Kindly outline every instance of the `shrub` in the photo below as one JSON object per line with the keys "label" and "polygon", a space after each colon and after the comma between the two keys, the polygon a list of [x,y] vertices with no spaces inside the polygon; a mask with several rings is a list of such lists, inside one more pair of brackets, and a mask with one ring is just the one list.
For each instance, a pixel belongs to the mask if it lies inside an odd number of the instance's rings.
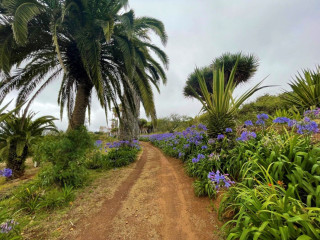
{"label": "shrub", "polygon": [[120,148],[118,149],[112,150],[107,154],[106,161],[109,161],[111,166],[115,168],[118,167],[120,167],[128,165],[136,160],[137,154],[139,151],[138,149],[132,148]]}
{"label": "shrub", "polygon": [[20,188],[15,195],[15,197],[18,201],[17,208],[25,211],[29,213],[34,213],[42,209],[48,210],[52,210],[60,207],[68,205],[70,202],[74,200],[75,196],[74,192],[72,187],[66,186],[62,188],[43,188],[36,183],[37,182],[32,182],[27,185]]}
{"label": "shrub", "polygon": [[55,183],[61,186],[68,186],[79,187],[84,184],[87,176],[87,172],[84,163],[86,154],[89,149],[93,149],[93,142],[85,128],[81,128],[79,129],[70,131],[47,139],[47,141],[42,143],[37,152],[37,158],[51,162],[52,166],[40,174],[39,177],[43,182],[45,184],[50,184]]}
{"label": "shrub", "polygon": [[93,154],[88,156],[85,162],[86,167],[89,169],[104,169],[106,170],[112,168],[111,163],[108,159],[107,154],[104,154],[99,151],[95,151]]}
{"label": "shrub", "polygon": [[320,221],[319,216],[320,212],[320,208],[308,208],[300,201],[289,196],[294,190],[291,185],[287,191],[283,187],[259,182],[253,188],[240,184],[236,187],[232,187],[223,199],[221,206],[220,212],[234,212],[237,214],[223,226],[228,230],[228,240],[239,239],[247,240],[256,239],[273,239],[278,240],[301,239],[320,239]]}
{"label": "shrub", "polygon": [[195,194],[195,195],[199,197],[204,196],[209,196],[210,198],[215,196],[216,195],[216,191],[211,182],[208,178],[203,178],[205,179],[195,180],[195,182],[193,183]]}

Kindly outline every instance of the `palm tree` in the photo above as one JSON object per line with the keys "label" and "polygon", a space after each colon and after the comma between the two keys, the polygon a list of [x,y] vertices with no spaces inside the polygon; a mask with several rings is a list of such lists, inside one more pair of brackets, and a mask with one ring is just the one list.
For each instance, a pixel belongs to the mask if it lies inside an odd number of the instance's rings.
{"label": "palm tree", "polygon": [[238,86],[238,84],[247,82],[255,73],[259,65],[258,59],[252,54],[244,55],[240,53],[233,54],[229,53],[226,53],[221,56],[215,59],[211,65],[197,70],[190,74],[184,88],[184,96],[193,98],[197,98],[192,89],[191,88],[195,90],[198,95],[201,95],[201,91],[198,80],[198,71],[200,71],[204,78],[208,89],[210,93],[212,90],[211,82],[212,84],[213,74],[212,69],[219,70],[224,66],[224,73],[225,81],[227,82],[231,74],[232,70],[238,60],[237,70],[234,77],[235,82]]}
{"label": "palm tree", "polygon": [[201,95],[196,92],[196,90],[191,87],[191,89],[198,100],[202,103],[203,107],[203,111],[207,112],[209,116],[208,126],[208,133],[209,137],[215,138],[220,134],[226,134],[226,129],[230,128],[234,130],[235,126],[235,121],[234,117],[242,103],[255,93],[261,89],[267,86],[261,87],[262,81],[247,91],[242,95],[236,99],[233,97],[233,93],[237,85],[235,79],[237,68],[238,61],[237,60],[226,82],[225,79],[225,71],[223,67],[219,70],[213,69],[212,91],[209,91],[207,87],[207,83],[204,77],[201,72],[197,69],[195,70],[201,91]]}
{"label": "palm tree", "polygon": [[[159,85],[161,82],[166,83],[166,75],[164,70],[160,64],[155,61],[151,55],[150,50],[152,50],[159,58],[162,64],[167,68],[168,64],[168,57],[161,49],[147,41],[141,41],[144,39],[149,39],[149,36],[145,32],[141,30],[148,26],[155,30],[165,46],[167,40],[167,36],[163,24],[158,20],[150,18],[135,18],[133,16],[131,21],[131,27],[132,31],[125,31],[129,34],[126,37],[132,41],[128,41],[128,46],[131,51],[130,55],[132,56],[131,66],[134,70],[132,77],[132,81],[127,84],[133,95],[124,93],[122,102],[123,108],[121,113],[120,130],[119,138],[127,140],[137,139],[140,133],[139,128],[140,102],[142,102],[145,109],[151,109],[146,115],[150,116],[155,122],[156,114],[151,86],[151,82],[159,92]],[[145,89],[142,89],[138,87],[139,82],[143,82]],[[149,100],[147,101],[143,100],[142,97]]]}
{"label": "palm tree", "polygon": [[13,170],[13,176],[14,178],[22,176],[25,168],[24,164],[29,152],[30,147],[34,143],[47,131],[57,131],[53,121],[58,120],[51,116],[44,116],[34,119],[35,114],[31,112],[29,114],[21,116],[17,114],[14,114],[5,119],[0,125],[0,154],[1,158],[5,160],[7,164],[7,167]]}
{"label": "palm tree", "polygon": [[[149,55],[147,64],[140,56],[148,49],[156,53],[162,62],[168,62],[164,52],[152,44],[148,35],[150,30],[159,35],[164,44],[167,39],[163,24],[158,20],[151,18],[135,18],[133,10],[122,13],[127,4],[127,0],[82,0],[78,1],[70,0],[61,1],[55,0],[21,0],[4,0],[5,14],[1,14],[0,37],[0,69],[6,76],[0,87],[0,98],[4,98],[8,92],[15,88],[20,89],[17,103],[22,102],[29,98],[29,104],[54,80],[61,79],[61,86],[58,97],[62,117],[64,108],[67,108],[69,120],[69,127],[73,129],[84,124],[86,109],[90,113],[90,105],[93,92],[95,92],[102,107],[107,111],[111,104],[118,110],[117,97],[123,102],[123,94],[132,101],[133,90],[139,96],[148,115],[154,115],[154,105],[151,84],[156,84],[158,80],[154,72],[163,77],[164,73],[156,60]],[[23,69],[14,67],[22,62],[27,63]],[[15,70],[13,75],[8,74]]]}

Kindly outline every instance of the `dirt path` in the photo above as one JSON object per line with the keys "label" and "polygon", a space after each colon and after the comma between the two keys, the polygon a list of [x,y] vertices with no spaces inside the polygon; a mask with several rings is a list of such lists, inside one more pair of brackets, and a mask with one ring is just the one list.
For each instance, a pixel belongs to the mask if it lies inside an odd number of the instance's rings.
{"label": "dirt path", "polygon": [[192,179],[185,175],[181,161],[165,156],[160,150],[148,143],[142,143],[143,149],[143,154],[114,193],[103,201],[98,210],[96,209],[79,220],[75,225],[75,229],[67,236],[62,239],[90,240],[112,240],[119,239],[150,240],[155,239],[172,240],[199,240],[220,239],[218,235],[220,223],[216,220],[217,216],[210,206],[210,201],[206,198],[198,198],[194,196],[192,185]]}

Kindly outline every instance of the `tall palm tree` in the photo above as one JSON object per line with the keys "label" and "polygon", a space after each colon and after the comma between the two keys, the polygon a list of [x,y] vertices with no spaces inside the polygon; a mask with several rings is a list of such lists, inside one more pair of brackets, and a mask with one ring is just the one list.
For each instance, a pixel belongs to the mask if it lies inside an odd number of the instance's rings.
{"label": "tall palm tree", "polygon": [[0,154],[1,158],[5,160],[7,164],[7,167],[13,170],[13,176],[14,178],[22,176],[24,172],[24,164],[29,152],[30,146],[35,142],[42,136],[44,132],[49,131],[57,131],[53,121],[58,120],[51,116],[44,116],[34,119],[35,114],[31,112],[26,115],[15,114],[11,115],[3,121],[0,125]]}
{"label": "tall palm tree", "polygon": [[[126,38],[131,39],[128,42],[128,48],[131,49],[130,56],[131,54],[131,68],[135,69],[131,77],[132,81],[127,84],[133,95],[124,93],[123,97],[119,138],[127,140],[137,139],[140,132],[139,129],[140,102],[142,102],[145,109],[150,109],[149,115],[152,119],[156,120],[156,112],[155,110],[151,85],[152,83],[158,91],[160,82],[166,83],[166,75],[164,70],[160,64],[156,62],[154,58],[150,55],[152,50],[158,57],[163,65],[167,68],[168,64],[168,57],[162,50],[155,45],[150,43],[150,38],[145,32],[145,26],[149,26],[154,29],[162,41],[166,45],[167,37],[163,24],[158,20],[150,18],[136,18],[132,14],[129,28],[133,30],[127,31],[123,33],[127,33]],[[138,86],[141,81],[146,88],[141,90]],[[145,101],[141,98],[149,99],[149,101]]]}
{"label": "tall palm tree", "polygon": [[[133,10],[122,13],[127,4],[127,0],[66,0],[62,1],[54,0],[21,0],[4,0],[3,4],[5,11],[1,16],[0,35],[0,69],[6,76],[0,87],[0,98],[4,98],[8,92],[15,88],[19,89],[18,103],[24,101],[29,98],[29,105],[53,80],[61,79],[61,86],[58,97],[62,117],[64,108],[67,108],[69,120],[69,127],[73,129],[84,124],[86,109],[90,113],[90,105],[93,92],[95,92],[101,105],[105,110],[113,104],[119,113],[117,98],[123,101],[123,94],[132,101],[133,89],[140,98],[148,115],[153,115],[155,111],[151,84],[156,84],[158,79],[154,76],[154,72],[161,76],[165,76],[159,63],[152,57],[148,56],[148,65],[143,68],[139,56],[146,48],[156,53],[162,62],[168,62],[164,52],[152,44],[148,34],[151,30],[160,37],[164,44],[167,39],[163,24],[158,20],[151,18],[135,18]],[[24,68],[14,68],[22,62],[26,64]],[[144,44],[145,48],[141,48],[138,44]],[[133,50],[132,46],[138,48]],[[133,31],[136,35],[132,36]]]}
{"label": "tall palm tree", "polygon": [[186,82],[186,86],[184,88],[184,96],[193,98],[197,98],[192,89],[194,89],[198,95],[202,93],[199,84],[197,71],[200,71],[204,78],[208,89],[210,93],[212,90],[212,86],[213,74],[212,69],[217,70],[224,68],[224,77],[226,82],[228,81],[231,74],[232,70],[238,60],[237,70],[235,74],[234,81],[238,86],[238,84],[247,82],[253,76],[257,70],[259,63],[258,59],[252,54],[244,55],[241,53],[232,54],[230,53],[226,53],[221,56],[215,59],[211,65],[197,70],[190,74]]}

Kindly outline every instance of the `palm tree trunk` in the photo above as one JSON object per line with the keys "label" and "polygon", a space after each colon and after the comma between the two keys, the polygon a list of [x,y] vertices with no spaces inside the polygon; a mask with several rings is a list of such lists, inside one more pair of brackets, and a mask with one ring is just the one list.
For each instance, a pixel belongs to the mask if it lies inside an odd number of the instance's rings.
{"label": "palm tree trunk", "polygon": [[119,139],[131,141],[135,139],[138,139],[140,130],[139,129],[140,104],[140,100],[139,96],[135,93],[133,94],[133,98],[135,109],[133,112],[131,108],[130,110],[130,105],[129,100],[125,95],[123,104],[124,105],[121,116],[120,127]]}
{"label": "palm tree trunk", "polygon": [[25,161],[27,157],[28,153],[28,147],[26,146],[24,147],[23,152],[21,156],[17,156],[16,149],[17,146],[15,142],[10,143],[9,154],[7,161],[6,167],[11,169],[13,173],[12,178],[17,178],[21,177],[24,173],[25,169]]}
{"label": "palm tree trunk", "polygon": [[75,105],[72,114],[71,118],[69,121],[69,125],[68,130],[72,130],[84,125],[85,123],[85,118],[86,110],[88,106],[89,102],[89,98],[91,93],[91,88],[93,88],[85,84],[79,84],[77,90]]}

